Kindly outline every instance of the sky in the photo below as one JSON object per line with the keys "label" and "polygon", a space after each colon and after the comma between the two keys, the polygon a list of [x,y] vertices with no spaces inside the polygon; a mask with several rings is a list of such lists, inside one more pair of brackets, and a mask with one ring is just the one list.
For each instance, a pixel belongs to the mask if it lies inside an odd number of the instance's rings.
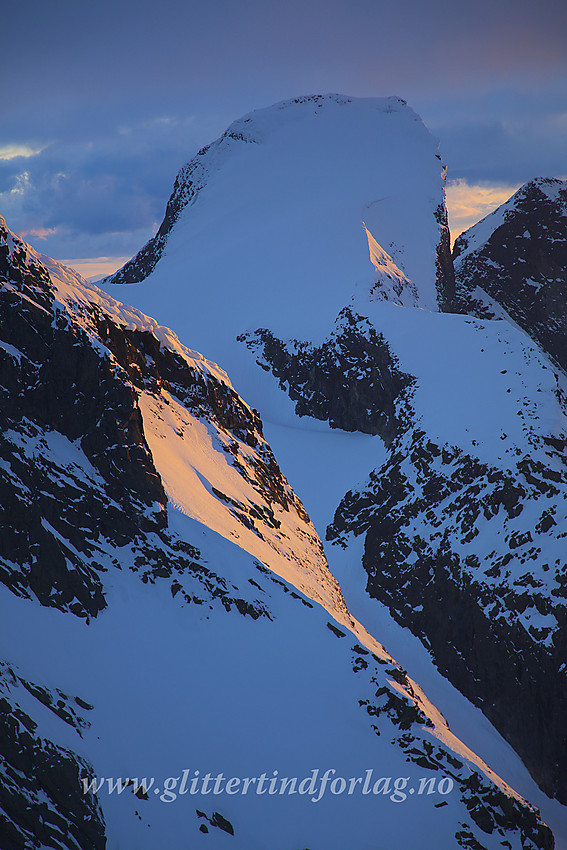
{"label": "sky", "polygon": [[337,92],[353,96],[401,96],[418,112],[437,139],[448,170],[448,206],[454,235],[507,199],[520,184],[536,176],[567,177],[567,4],[562,0],[479,0],[472,2],[437,0],[250,0],[99,0],[95,3],[66,0],[21,0],[3,5],[0,62],[0,211],[11,229],[46,254],[74,265],[86,278],[114,270],[139,249],[159,226],[177,171],[202,146],[222,134],[230,122],[256,108],[303,94]]}

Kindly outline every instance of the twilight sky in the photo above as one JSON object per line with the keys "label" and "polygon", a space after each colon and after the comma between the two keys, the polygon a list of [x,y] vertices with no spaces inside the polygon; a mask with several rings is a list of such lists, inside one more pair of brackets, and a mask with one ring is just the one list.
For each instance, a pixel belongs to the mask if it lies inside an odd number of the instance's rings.
{"label": "twilight sky", "polygon": [[21,0],[4,5],[2,13],[0,160],[0,211],[10,227],[43,252],[70,262],[86,276],[113,269],[139,249],[160,222],[177,170],[204,144],[219,136],[231,121],[256,108],[300,94],[336,92],[357,96],[403,96],[440,141],[440,150],[448,169],[448,195],[453,229],[458,232],[508,197],[517,186],[535,176],[567,177],[567,5],[564,0],[452,0],[279,0],[98,0],[97,4],[71,0]]}

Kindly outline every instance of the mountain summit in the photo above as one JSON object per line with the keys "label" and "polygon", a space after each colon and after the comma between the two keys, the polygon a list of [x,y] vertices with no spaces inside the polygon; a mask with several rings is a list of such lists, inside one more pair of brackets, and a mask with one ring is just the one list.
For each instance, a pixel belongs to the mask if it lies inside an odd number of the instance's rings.
{"label": "mountain summit", "polygon": [[144,282],[133,290],[112,290],[118,297],[134,301],[165,323],[178,327],[199,350],[221,363],[230,363],[233,382],[254,401],[255,387],[248,385],[243,347],[236,344],[236,335],[264,326],[281,336],[321,340],[333,320],[358,289],[401,304],[437,309],[451,288],[449,246],[443,195],[444,170],[437,151],[437,144],[414,111],[400,98],[349,98],[338,94],[297,98],[252,113],[233,123],[221,138],[201,150],[178,174],[161,228],[138,255],[106,282],[113,284]]}

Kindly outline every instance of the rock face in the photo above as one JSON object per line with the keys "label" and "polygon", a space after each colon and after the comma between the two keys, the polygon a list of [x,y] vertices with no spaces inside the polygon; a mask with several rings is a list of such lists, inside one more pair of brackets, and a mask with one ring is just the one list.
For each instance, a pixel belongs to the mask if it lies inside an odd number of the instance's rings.
{"label": "rock face", "polygon": [[92,772],[88,764],[74,753],[45,740],[38,731],[38,723],[21,707],[30,697],[50,709],[63,722],[80,731],[90,725],[82,716],[84,710],[93,708],[76,697],[72,698],[59,691],[54,693],[22,678],[6,663],[0,661],[0,754],[2,758],[0,769],[0,840],[2,848],[52,847],[102,850],[106,847],[105,826],[100,806],[92,793],[83,793],[81,777],[92,779]]}
{"label": "rock face", "polygon": [[[305,510],[281,472],[263,434],[259,415],[239,397],[220,368],[184,347],[172,333],[136,311],[125,308],[60,265],[41,257],[11,234],[2,224],[2,478],[2,629],[20,630],[12,652],[19,660],[0,664],[0,721],[3,725],[0,777],[0,843],[3,848],[41,846],[101,848],[119,839],[128,849],[151,850],[187,833],[186,809],[168,810],[163,781],[182,748],[204,760],[226,758],[237,775],[248,772],[250,748],[270,747],[275,764],[301,743],[311,765],[319,744],[309,749],[324,723],[323,746],[338,740],[337,763],[350,772],[354,753],[366,760],[370,749],[388,778],[380,779],[393,801],[410,799],[402,789],[414,784],[417,825],[446,844],[491,849],[504,841],[515,850],[553,850],[553,836],[534,810],[452,734],[418,685],[350,615]],[[260,796],[252,814],[224,802],[206,821],[230,834],[235,847],[262,846],[304,846],[305,802],[291,796],[266,820]],[[311,832],[329,847],[345,845],[345,830],[359,842],[376,831],[375,812],[361,795],[345,828],[343,812],[308,805]],[[387,363],[404,395],[410,388],[381,339],[353,314],[345,314],[333,340],[349,356],[375,357],[379,368],[371,380],[385,380]],[[389,806],[386,831],[413,845],[415,823]],[[155,773],[157,801],[130,778],[142,763]],[[429,796],[437,787],[455,792],[435,807]],[[120,790],[108,802],[103,793],[119,775]],[[21,666],[43,669],[49,688]],[[309,685],[320,672],[325,686]],[[197,824],[194,841],[206,834]],[[310,371],[297,360],[301,377]]]}
{"label": "rock face", "polygon": [[435,444],[417,428],[396,442],[386,465],[372,473],[366,489],[346,494],[327,533],[328,539],[347,545],[349,534],[365,535],[363,564],[368,574],[367,591],[389,607],[393,616],[419,636],[431,652],[439,668],[497,727],[521,756],[539,785],[549,794],[567,803],[564,766],[567,762],[567,748],[562,719],[567,711],[567,672],[564,661],[567,650],[567,621],[565,601],[567,579],[561,554],[567,497],[564,446],[549,447],[548,465],[523,458],[514,473],[485,464],[455,448]]}
{"label": "rock face", "polygon": [[567,369],[567,181],[539,177],[527,183],[518,190],[512,198],[483,220],[458,237],[453,248],[459,308],[465,312],[490,318],[501,316],[503,311],[543,348],[563,370]]}
{"label": "rock face", "polygon": [[328,422],[332,428],[380,435],[388,445],[400,428],[395,415],[395,401],[412,379],[399,370],[382,335],[376,332],[369,320],[353,313],[351,309],[345,307],[336,321],[334,331],[322,345],[316,347],[307,343],[287,342],[277,339],[267,328],[238,338],[258,353],[257,364],[271,371],[296,405],[295,409],[298,416],[309,416]]}
{"label": "rock face", "polygon": [[[14,241],[2,222],[0,256],[3,285],[0,313],[2,380],[0,390],[2,435],[0,452],[4,463],[0,478],[3,535],[0,544],[2,581],[17,593],[32,593],[44,604],[70,610],[83,617],[95,616],[105,605],[96,552],[96,539],[100,534],[113,545],[124,545],[142,532],[164,528],[166,497],[143,434],[140,412],[133,387],[124,381],[119,364],[99,355],[82,326],[69,320],[56,301],[54,289],[46,269],[19,243]],[[57,465],[57,453],[62,450],[70,465]],[[90,472],[85,476],[80,459]]]}
{"label": "rock face", "polygon": [[437,250],[436,264],[437,272],[437,286],[439,305],[439,309],[446,312],[454,311],[456,304],[456,288],[454,264],[450,246],[451,237],[448,222],[447,208],[444,203],[438,206],[435,213],[436,219],[440,227],[440,238]]}
{"label": "rock face", "polygon": [[[567,708],[565,573],[563,542],[567,520],[567,424],[562,386],[542,354],[507,323],[461,322],[457,316],[420,317],[423,351],[430,351],[429,361],[416,357],[402,335],[388,327],[392,317],[375,315],[374,326],[381,329],[400,369],[414,378],[393,401],[394,416],[399,424],[385,463],[371,473],[366,486],[346,494],[326,534],[329,540],[348,546],[353,536],[365,535],[363,564],[368,574],[367,591],[388,606],[392,615],[422,639],[441,670],[467,697],[477,704],[522,757],[530,772],[547,794],[567,803],[566,742],[561,720]],[[458,349],[456,334],[470,334],[470,341]],[[435,357],[434,348],[445,324],[445,335]],[[462,370],[459,383],[455,382],[454,364]],[[468,350],[468,368],[461,356]]]}

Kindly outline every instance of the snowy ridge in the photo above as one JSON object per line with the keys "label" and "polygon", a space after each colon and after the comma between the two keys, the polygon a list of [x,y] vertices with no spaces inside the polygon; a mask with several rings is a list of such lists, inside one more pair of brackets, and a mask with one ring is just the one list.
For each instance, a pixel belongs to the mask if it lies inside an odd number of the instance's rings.
{"label": "snowy ridge", "polygon": [[[348,618],[340,590],[328,569],[322,546],[310,521],[284,478],[286,497],[282,504],[271,505],[268,494],[259,499],[261,483],[254,479],[253,467],[258,448],[242,444],[237,452],[239,467],[234,466],[234,435],[221,428],[216,430],[193,414],[170,392],[142,392],[139,397],[145,433],[155,463],[170,501],[188,516],[202,522],[225,537],[239,541],[239,545],[326,607],[346,623]],[[100,343],[100,314],[122,329],[152,334],[164,349],[181,356],[191,370],[197,371],[207,379],[211,377],[233,391],[227,374],[215,364],[180,343],[175,333],[134,309],[124,306],[62,264],[45,257],[12,236],[11,245],[25,255],[25,264],[31,267],[41,264],[49,273],[56,296],[53,310],[63,309],[86,330],[95,348],[114,360],[113,352]],[[268,521],[261,531],[255,526],[254,516]],[[295,501],[299,509],[289,511]],[[239,399],[251,416],[251,409]]]}
{"label": "snowy ridge", "polygon": [[[250,483],[243,484],[241,472],[230,464],[232,436],[228,434],[209,434],[211,428],[192,415],[170,394],[166,393],[162,401],[146,391],[140,397],[146,435],[169,498],[175,506],[191,517],[199,520],[228,538],[239,539],[241,545],[261,560],[281,563],[279,572],[320,601],[322,592],[330,612],[337,610],[344,616],[344,603],[335,582],[329,572],[320,542],[304,512],[295,518],[300,524],[297,528],[289,522],[289,507],[276,506],[277,515],[267,529],[268,539],[255,529],[245,527],[234,512],[234,505],[246,504],[248,513],[259,496]],[[216,379],[232,389],[228,376],[215,364],[180,343],[175,333],[134,309],[124,306],[62,264],[36,252],[12,235],[9,240],[11,249],[25,252],[25,265],[41,264],[48,270],[56,295],[55,307],[66,309],[87,330],[94,345],[100,348],[99,329],[93,314],[102,312],[121,328],[150,333],[167,349],[181,355],[190,367]],[[305,580],[290,570],[290,562],[300,564],[300,571],[314,571],[316,578],[310,587],[304,585]],[[253,456],[254,450],[244,447],[245,455]],[[263,510],[272,511],[264,501]]]}
{"label": "snowy ridge", "polygon": [[[239,468],[232,465],[233,438],[225,433],[214,431],[209,424],[191,415],[173,396],[163,392],[159,398],[143,392],[140,403],[148,442],[171,504],[186,515],[197,520],[238,545],[314,600],[321,603],[331,614],[342,622],[352,624],[338,585],[330,573],[320,541],[306,514],[271,501],[267,493],[263,498],[253,477],[254,450],[244,446],[239,453]],[[243,466],[246,473],[243,480]]]}

